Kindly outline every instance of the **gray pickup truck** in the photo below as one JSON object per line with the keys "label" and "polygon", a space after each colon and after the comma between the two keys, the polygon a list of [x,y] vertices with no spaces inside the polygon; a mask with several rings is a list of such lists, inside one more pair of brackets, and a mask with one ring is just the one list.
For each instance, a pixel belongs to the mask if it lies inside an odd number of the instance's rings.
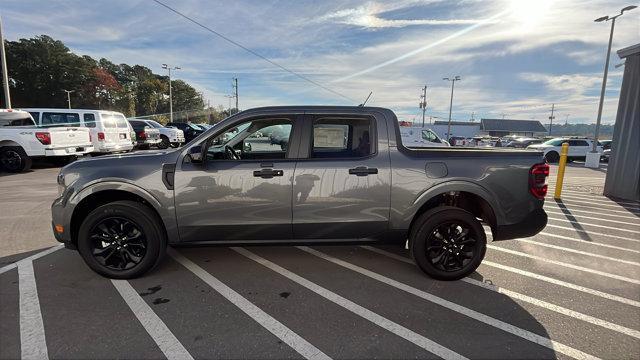
{"label": "gray pickup truck", "polygon": [[547,218],[543,208],[548,170],[541,152],[523,150],[443,147],[414,149],[402,146],[397,117],[389,109],[370,107],[339,107],[299,106],[258,108],[241,112],[219,123],[179,149],[108,156],[78,161],[63,168],[58,176],[59,196],[52,205],[52,224],[55,237],[69,248],[77,249],[87,264],[98,273],[111,278],[131,278],[145,273],[160,261],[168,245],[318,243],[407,243],[415,261],[424,272],[437,279],[452,280],[466,276],[478,267],[485,254],[486,238],[483,225],[490,227],[494,241],[532,236],[545,227]]}

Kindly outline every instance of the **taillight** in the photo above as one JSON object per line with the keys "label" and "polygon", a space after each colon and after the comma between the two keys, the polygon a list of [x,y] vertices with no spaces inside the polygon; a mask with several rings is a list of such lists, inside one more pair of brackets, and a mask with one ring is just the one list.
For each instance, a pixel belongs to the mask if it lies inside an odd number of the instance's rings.
{"label": "taillight", "polygon": [[545,162],[540,164],[536,164],[532,166],[529,172],[529,190],[532,195],[539,199],[544,199],[547,193],[548,187],[546,181],[549,174],[549,166]]}
{"label": "taillight", "polygon": [[38,140],[44,145],[50,145],[51,143],[51,138],[50,133],[46,132],[36,132],[35,135]]}
{"label": "taillight", "polygon": [[142,139],[142,140],[146,139],[146,135],[145,131],[142,131],[138,132],[136,136],[137,136],[138,139]]}
{"label": "taillight", "polygon": [[97,137],[99,142],[100,141],[104,141],[105,139],[105,134],[102,132],[98,132]]}

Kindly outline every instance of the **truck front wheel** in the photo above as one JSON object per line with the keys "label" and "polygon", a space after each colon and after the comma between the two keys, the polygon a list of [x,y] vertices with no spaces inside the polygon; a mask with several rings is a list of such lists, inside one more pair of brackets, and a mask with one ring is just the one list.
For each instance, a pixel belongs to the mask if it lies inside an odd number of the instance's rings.
{"label": "truck front wheel", "polygon": [[26,153],[22,147],[2,147],[0,150],[0,164],[6,171],[16,173],[29,170],[32,165],[32,160]]}
{"label": "truck front wheel", "polygon": [[117,201],[100,206],[91,212],[81,224],[78,233],[78,249],[85,263],[96,272],[106,277],[120,279],[130,279],[141,275],[153,268],[162,258],[166,250],[166,237],[160,221],[152,210],[140,203],[132,201]]}
{"label": "truck front wheel", "polygon": [[441,206],[430,210],[420,216],[414,224],[410,236],[410,248],[413,259],[420,268],[431,277],[440,280],[456,280],[464,277],[475,271],[484,257],[486,250],[486,238],[484,230],[481,224],[474,215],[462,209],[448,206]]}

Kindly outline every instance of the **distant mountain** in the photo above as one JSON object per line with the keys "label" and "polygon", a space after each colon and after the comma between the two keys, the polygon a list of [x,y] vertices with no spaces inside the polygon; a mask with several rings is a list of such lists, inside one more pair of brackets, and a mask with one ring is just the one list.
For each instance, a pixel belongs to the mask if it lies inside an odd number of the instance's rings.
{"label": "distant mountain", "polygon": [[[552,129],[551,136],[580,136],[593,137],[595,130],[595,124],[577,124],[557,125],[553,124]],[[610,139],[613,134],[614,126],[601,124],[600,129],[599,138],[604,139]],[[548,129],[548,125],[544,126]]]}

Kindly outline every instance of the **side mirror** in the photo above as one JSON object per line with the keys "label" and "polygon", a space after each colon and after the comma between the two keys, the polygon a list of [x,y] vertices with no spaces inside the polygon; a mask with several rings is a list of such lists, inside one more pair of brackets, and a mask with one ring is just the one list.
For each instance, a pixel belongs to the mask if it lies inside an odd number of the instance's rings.
{"label": "side mirror", "polygon": [[203,161],[203,146],[193,146],[195,147],[191,147],[188,151],[187,157],[188,157],[191,163],[202,163]]}

